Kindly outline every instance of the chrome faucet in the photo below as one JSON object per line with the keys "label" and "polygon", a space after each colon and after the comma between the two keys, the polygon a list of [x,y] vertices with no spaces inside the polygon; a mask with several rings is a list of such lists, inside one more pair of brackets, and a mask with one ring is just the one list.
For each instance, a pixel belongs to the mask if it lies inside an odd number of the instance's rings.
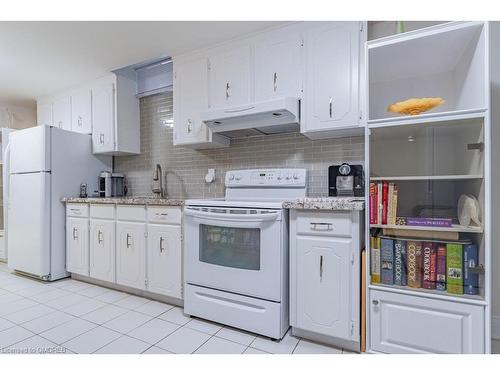
{"label": "chrome faucet", "polygon": [[152,186],[152,192],[162,198],[165,196],[165,191],[163,187],[162,174],[162,170],[160,164],[156,164],[155,172],[154,173],[153,177],[153,181],[157,182],[157,186],[156,187]]}

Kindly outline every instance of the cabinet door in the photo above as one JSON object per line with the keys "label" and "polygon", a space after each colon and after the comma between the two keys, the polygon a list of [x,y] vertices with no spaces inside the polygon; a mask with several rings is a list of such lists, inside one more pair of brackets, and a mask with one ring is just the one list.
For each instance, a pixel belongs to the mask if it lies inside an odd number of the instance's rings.
{"label": "cabinet door", "polygon": [[327,24],[307,32],[304,39],[305,51],[305,87],[302,106],[304,116],[303,131],[322,131],[340,128],[359,126],[359,80],[360,30],[358,22],[330,22]]}
{"label": "cabinet door", "polygon": [[148,242],[147,270],[148,290],[152,292],[170,296],[171,297],[182,298],[182,279],[181,272],[182,268],[181,253],[181,231],[180,226],[166,225],[148,225]]}
{"label": "cabinet door", "polygon": [[53,105],[53,122],[54,126],[58,127],[65,130],[71,130],[71,98],[68,94],[68,96],[59,97],[54,100]]}
{"label": "cabinet door", "polygon": [[90,224],[90,276],[97,279],[110,282],[115,282],[115,270],[116,266],[115,251],[115,222],[110,220],[101,220],[91,219]]}
{"label": "cabinet door", "polygon": [[74,91],[71,96],[71,113],[72,117],[71,126],[72,131],[88,134],[92,134],[91,117],[92,113],[91,108],[91,90],[88,88],[78,90]]}
{"label": "cabinet door", "polygon": [[299,34],[287,34],[282,36],[264,40],[255,45],[255,101],[263,101],[283,97],[301,97],[302,81],[301,56],[302,46],[302,41]]}
{"label": "cabinet door", "polygon": [[114,132],[115,126],[115,84],[110,82],[106,82],[94,86],[92,90],[92,125],[93,153],[110,152],[114,152],[115,136]]}
{"label": "cabinet door", "polygon": [[250,47],[248,45],[238,48],[232,48],[211,56],[209,60],[209,74],[210,96],[209,104],[211,108],[222,108],[249,103],[251,100],[251,86],[250,81],[251,77],[250,56]]}
{"label": "cabinet door", "polygon": [[146,240],[145,235],[146,227],[144,223],[137,223],[117,222],[117,238],[116,259],[117,263],[116,274],[116,283],[134,288],[145,289],[146,253]]}
{"label": "cabinet door", "polygon": [[206,58],[202,58],[178,64],[174,60],[174,140],[176,145],[205,142],[209,142],[209,128],[200,120],[200,112],[208,110],[208,63]]}
{"label": "cabinet door", "polygon": [[37,124],[40,125],[47,125],[52,126],[53,124],[53,106],[51,101],[43,102],[38,101],[37,104]]}
{"label": "cabinet door", "polygon": [[66,225],[66,270],[72,273],[89,276],[89,234],[88,227],[89,223],[88,219],[78,218],[67,218]]}
{"label": "cabinet door", "polygon": [[388,292],[372,290],[370,294],[370,321],[371,349],[378,351],[388,353],[484,353],[484,310],[482,306],[471,305]]}
{"label": "cabinet door", "polygon": [[351,287],[351,276],[352,272],[351,255],[352,243],[350,239],[316,239],[299,237],[297,241],[296,276],[296,293],[297,327],[306,330],[345,339],[351,339]]}

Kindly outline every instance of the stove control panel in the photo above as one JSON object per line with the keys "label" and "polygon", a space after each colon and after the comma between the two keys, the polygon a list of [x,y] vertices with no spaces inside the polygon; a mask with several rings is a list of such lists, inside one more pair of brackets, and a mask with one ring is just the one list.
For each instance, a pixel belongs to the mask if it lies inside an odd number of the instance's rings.
{"label": "stove control panel", "polygon": [[261,169],[241,170],[227,171],[225,177],[225,183],[226,187],[290,187],[305,187],[307,174],[306,169],[301,169],[290,168],[286,169]]}

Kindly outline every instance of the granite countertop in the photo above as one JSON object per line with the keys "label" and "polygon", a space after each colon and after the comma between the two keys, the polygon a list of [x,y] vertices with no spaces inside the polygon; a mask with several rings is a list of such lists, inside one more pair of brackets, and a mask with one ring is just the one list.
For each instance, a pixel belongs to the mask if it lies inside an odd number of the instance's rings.
{"label": "granite countertop", "polygon": [[283,202],[283,208],[294,209],[328,210],[363,210],[365,207],[365,197],[306,197],[304,198],[294,199]]}
{"label": "granite countertop", "polygon": [[108,198],[94,197],[83,198],[75,197],[62,198],[61,201],[65,203],[82,203],[105,204],[113,204],[136,205],[153,205],[176,206],[183,206],[185,200],[180,198],[172,198],[148,197],[136,197],[132,196],[130,197],[112,197]]}

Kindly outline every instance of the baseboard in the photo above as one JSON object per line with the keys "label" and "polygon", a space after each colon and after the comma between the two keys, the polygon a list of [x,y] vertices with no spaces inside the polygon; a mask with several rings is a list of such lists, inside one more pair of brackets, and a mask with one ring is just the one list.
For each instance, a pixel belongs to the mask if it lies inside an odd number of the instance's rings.
{"label": "baseboard", "polygon": [[491,333],[492,339],[499,340],[500,340],[500,316],[493,316],[492,319]]}

